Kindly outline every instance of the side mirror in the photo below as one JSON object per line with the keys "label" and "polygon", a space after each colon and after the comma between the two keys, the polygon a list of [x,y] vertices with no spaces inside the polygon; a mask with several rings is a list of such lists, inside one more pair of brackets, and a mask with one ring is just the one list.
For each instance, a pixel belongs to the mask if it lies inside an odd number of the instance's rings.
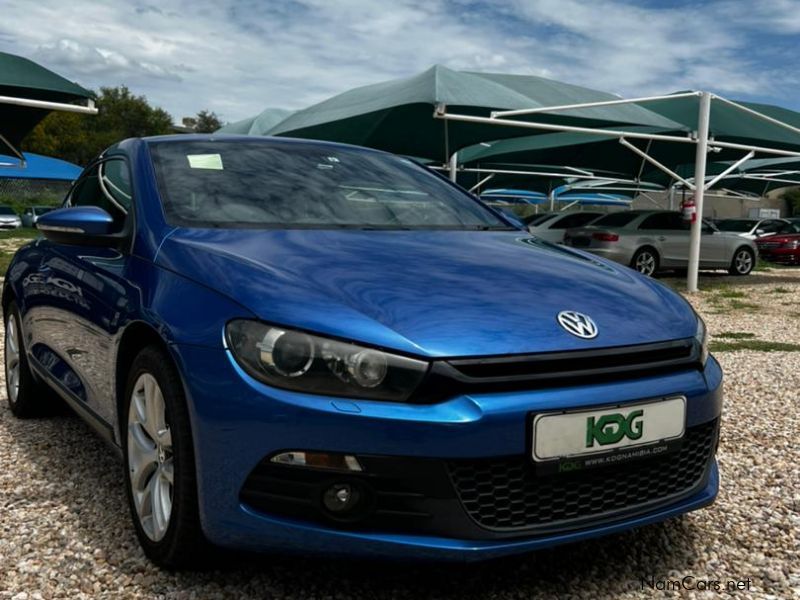
{"label": "side mirror", "polygon": [[763,235],[767,232],[763,229],[757,229],[755,233],[759,236]]}
{"label": "side mirror", "polygon": [[70,207],[54,210],[42,215],[37,219],[36,226],[48,240],[58,243],[74,245],[113,246],[119,241],[112,233],[114,226],[114,219],[109,213],[99,207],[91,206],[82,206],[80,207]]}

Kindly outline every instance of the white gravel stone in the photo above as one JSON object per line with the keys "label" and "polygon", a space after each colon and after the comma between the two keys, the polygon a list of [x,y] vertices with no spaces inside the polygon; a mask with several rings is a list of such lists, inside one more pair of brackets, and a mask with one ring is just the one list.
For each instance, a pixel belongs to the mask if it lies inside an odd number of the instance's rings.
{"label": "white gravel stone", "polygon": [[[179,600],[222,598],[454,598],[530,599],[553,598],[800,598],[800,352],[735,351],[716,354],[726,373],[726,395],[719,459],[722,483],[718,500],[713,506],[667,522],[606,538],[477,565],[389,563],[278,556],[235,556],[210,573],[171,573],[159,570],[144,558],[132,531],[118,464],[101,441],[78,418],[68,414],[28,421],[13,419],[6,405],[4,385],[0,400],[0,599],[161,598]],[[745,291],[746,298],[721,298],[718,291],[703,292],[689,299],[705,318],[712,336],[727,332],[749,332],[764,341],[800,343],[800,270],[778,270],[740,278],[701,276],[701,284],[731,284],[731,289]],[[642,580],[679,580],[687,576],[722,583],[750,579],[750,590],[731,593],[705,590],[661,592],[643,588]],[[733,300],[757,306],[731,309]]]}

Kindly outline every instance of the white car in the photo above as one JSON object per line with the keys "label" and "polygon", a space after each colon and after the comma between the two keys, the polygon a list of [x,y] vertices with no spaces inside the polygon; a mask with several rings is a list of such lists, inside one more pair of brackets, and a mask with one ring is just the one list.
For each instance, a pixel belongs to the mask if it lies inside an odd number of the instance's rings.
{"label": "white car", "polygon": [[582,227],[601,217],[607,213],[584,211],[571,211],[569,212],[546,213],[532,216],[525,223],[530,233],[541,239],[554,243],[562,243],[564,239],[564,235],[567,229]]}
{"label": "white car", "polygon": [[721,231],[726,232],[736,233],[741,237],[753,240],[759,238],[777,234],[796,233],[800,232],[800,227],[784,219],[752,219],[746,218],[732,219],[723,219],[715,222],[716,227]]}
{"label": "white car", "polygon": [[22,223],[20,218],[11,207],[5,206],[0,206],[0,229],[15,229],[21,227]]}

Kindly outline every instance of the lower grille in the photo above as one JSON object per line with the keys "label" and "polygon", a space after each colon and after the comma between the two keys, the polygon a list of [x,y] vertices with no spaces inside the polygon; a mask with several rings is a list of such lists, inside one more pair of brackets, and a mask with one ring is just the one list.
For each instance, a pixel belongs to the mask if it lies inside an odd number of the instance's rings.
{"label": "lower grille", "polygon": [[449,461],[448,466],[459,499],[470,517],[482,527],[497,531],[509,531],[525,529],[567,529],[588,518],[595,521],[625,513],[646,511],[672,502],[680,496],[688,495],[703,484],[711,457],[714,453],[717,437],[717,421],[687,429],[680,451],[658,459],[647,459],[622,465],[574,473],[537,477],[533,467],[525,457],[478,461]]}

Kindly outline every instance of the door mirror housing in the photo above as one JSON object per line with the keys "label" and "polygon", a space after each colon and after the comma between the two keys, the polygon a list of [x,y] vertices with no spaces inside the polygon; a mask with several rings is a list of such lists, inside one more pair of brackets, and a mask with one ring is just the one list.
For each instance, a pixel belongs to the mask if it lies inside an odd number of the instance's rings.
{"label": "door mirror housing", "polygon": [[107,246],[116,246],[119,240],[119,236],[113,234],[114,224],[114,219],[107,211],[95,206],[81,206],[77,207],[67,207],[51,211],[37,218],[36,227],[43,233],[45,237],[53,242],[72,245]]}

